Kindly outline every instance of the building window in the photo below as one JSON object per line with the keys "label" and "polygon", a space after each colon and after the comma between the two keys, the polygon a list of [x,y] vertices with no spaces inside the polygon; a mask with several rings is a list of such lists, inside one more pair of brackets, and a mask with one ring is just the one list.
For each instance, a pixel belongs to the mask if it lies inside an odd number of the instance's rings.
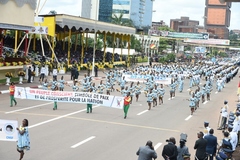
{"label": "building window", "polygon": [[113,9],[113,14],[116,13],[118,13],[129,14],[129,10],[125,10],[117,9]]}
{"label": "building window", "polygon": [[130,1],[128,0],[113,0],[113,5],[130,5]]}

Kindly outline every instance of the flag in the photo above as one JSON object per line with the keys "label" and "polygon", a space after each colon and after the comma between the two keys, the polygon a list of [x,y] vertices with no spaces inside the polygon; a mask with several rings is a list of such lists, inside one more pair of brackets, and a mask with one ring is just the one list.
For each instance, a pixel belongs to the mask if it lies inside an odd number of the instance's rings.
{"label": "flag", "polygon": [[156,47],[155,44],[151,44],[150,47],[150,49],[154,49]]}

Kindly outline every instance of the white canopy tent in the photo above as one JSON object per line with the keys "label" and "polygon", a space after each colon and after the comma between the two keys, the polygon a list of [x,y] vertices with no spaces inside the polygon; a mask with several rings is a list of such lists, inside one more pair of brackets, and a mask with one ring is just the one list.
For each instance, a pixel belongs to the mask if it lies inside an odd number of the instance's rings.
{"label": "white canopy tent", "polygon": [[[114,54],[118,54],[121,55],[121,52],[123,56],[124,55],[128,55],[128,49],[115,48],[114,52],[116,53]],[[130,55],[129,53],[130,56],[139,54],[134,50],[136,49],[130,49]],[[113,52],[113,48],[106,48],[106,52],[108,52],[112,53]],[[101,50],[104,51],[104,48]],[[122,52],[121,51],[122,49]]]}

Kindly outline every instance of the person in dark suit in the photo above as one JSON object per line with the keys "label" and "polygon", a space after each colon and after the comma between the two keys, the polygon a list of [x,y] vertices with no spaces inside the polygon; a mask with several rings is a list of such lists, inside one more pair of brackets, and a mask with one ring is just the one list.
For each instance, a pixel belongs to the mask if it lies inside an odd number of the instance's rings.
{"label": "person in dark suit", "polygon": [[162,151],[162,156],[164,159],[165,160],[177,160],[178,153],[176,144],[176,141],[174,137],[171,137],[169,140],[165,140],[169,143],[165,145]]}
{"label": "person in dark suit", "polygon": [[207,140],[206,152],[207,152],[209,156],[209,160],[213,160],[213,158],[216,154],[217,146],[217,137],[213,135],[214,131],[215,130],[211,129],[210,128],[209,135],[208,135],[203,138]]}
{"label": "person in dark suit", "polygon": [[199,139],[197,140],[196,141],[194,147],[195,150],[196,148],[195,160],[203,160],[207,159],[206,152],[207,140],[202,137],[204,136],[203,132],[200,132],[197,134]]}
{"label": "person in dark suit", "polygon": [[151,141],[147,141],[146,145],[139,148],[139,149],[136,153],[139,157],[138,156],[138,160],[149,160],[156,159],[157,157],[157,153],[155,151]]}
{"label": "person in dark suit", "polygon": [[26,82],[31,83],[31,79],[32,73],[31,66],[29,66],[28,73],[28,81]]}
{"label": "person in dark suit", "polygon": [[98,66],[96,64],[94,67],[95,77],[98,77]]}

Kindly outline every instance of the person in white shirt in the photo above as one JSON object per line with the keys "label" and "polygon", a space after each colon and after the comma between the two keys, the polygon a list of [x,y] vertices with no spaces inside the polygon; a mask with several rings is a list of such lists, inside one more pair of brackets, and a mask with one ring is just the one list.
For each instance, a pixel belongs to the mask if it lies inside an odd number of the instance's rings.
{"label": "person in white shirt", "polygon": [[237,132],[233,130],[233,126],[231,125],[229,125],[228,128],[230,141],[232,145],[232,150],[235,151],[238,141],[238,137]]}
{"label": "person in white shirt", "polygon": [[203,138],[207,135],[209,135],[209,132],[211,128],[209,126],[209,122],[205,121],[204,124],[204,132],[203,130],[204,135]]}
{"label": "person in white shirt", "polygon": [[222,119],[221,120],[221,124],[219,130],[225,129],[226,128],[226,124],[228,115],[228,101],[225,100],[224,103],[224,105],[221,109],[221,113],[220,111]]}
{"label": "person in white shirt", "polygon": [[40,77],[39,81],[43,82],[45,75],[46,70],[44,66],[42,68],[41,66]]}

